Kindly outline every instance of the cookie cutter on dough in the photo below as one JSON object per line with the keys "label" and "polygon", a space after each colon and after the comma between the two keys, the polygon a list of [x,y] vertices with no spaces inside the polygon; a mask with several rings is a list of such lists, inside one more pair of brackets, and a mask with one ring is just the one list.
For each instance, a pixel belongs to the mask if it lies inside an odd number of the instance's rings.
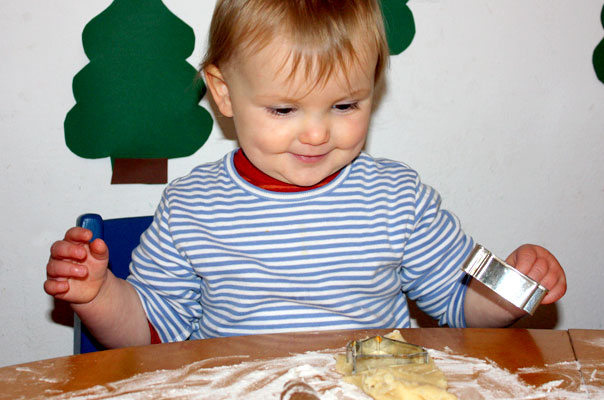
{"label": "cookie cutter on dough", "polygon": [[348,363],[352,365],[352,373],[361,372],[369,369],[387,366],[410,364],[423,364],[428,363],[429,359],[428,352],[420,346],[396,340],[381,336],[375,336],[367,339],[348,342],[346,349],[346,358]]}
{"label": "cookie cutter on dough", "polygon": [[532,315],[548,291],[545,287],[519,271],[491,253],[490,251],[477,244],[472,251],[466,260],[461,269],[479,281],[515,306]]}

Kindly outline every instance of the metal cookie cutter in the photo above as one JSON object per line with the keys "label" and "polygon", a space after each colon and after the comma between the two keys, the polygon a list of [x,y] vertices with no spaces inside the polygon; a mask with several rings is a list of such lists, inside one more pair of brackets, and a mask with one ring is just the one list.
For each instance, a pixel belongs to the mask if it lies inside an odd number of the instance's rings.
{"label": "metal cookie cutter", "polygon": [[352,372],[354,373],[385,366],[411,364],[426,364],[429,360],[428,353],[424,348],[412,344],[391,339],[381,336],[375,336],[364,340],[356,341],[352,341],[347,344],[346,351],[347,362],[352,365]]}
{"label": "metal cookie cutter", "polygon": [[499,295],[514,305],[532,315],[548,291],[545,287],[522,273],[494,255],[488,250],[477,244],[469,255],[461,269],[494,291]]}

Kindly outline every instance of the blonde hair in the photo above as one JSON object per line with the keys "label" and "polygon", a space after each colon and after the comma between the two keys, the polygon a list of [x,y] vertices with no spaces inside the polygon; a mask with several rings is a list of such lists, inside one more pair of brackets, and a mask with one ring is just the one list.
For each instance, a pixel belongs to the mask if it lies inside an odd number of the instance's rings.
{"label": "blonde hair", "polygon": [[210,65],[222,66],[228,63],[236,55],[253,54],[276,40],[283,40],[291,49],[289,57],[293,66],[290,78],[302,67],[307,77],[316,78],[318,82],[326,82],[337,68],[341,69],[347,79],[351,63],[359,63],[363,56],[377,52],[377,61],[375,71],[375,83],[381,79],[388,61],[388,47],[385,34],[383,18],[378,0],[218,0],[214,12],[209,34],[208,49],[201,66],[201,70]]}

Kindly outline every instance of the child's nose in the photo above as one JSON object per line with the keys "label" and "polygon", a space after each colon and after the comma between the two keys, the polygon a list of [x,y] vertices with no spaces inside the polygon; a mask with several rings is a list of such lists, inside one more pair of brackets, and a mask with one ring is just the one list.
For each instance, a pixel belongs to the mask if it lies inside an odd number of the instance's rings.
{"label": "child's nose", "polygon": [[325,143],[329,140],[330,134],[330,130],[328,125],[325,120],[318,119],[316,120],[307,120],[299,136],[299,139],[302,143],[317,146]]}

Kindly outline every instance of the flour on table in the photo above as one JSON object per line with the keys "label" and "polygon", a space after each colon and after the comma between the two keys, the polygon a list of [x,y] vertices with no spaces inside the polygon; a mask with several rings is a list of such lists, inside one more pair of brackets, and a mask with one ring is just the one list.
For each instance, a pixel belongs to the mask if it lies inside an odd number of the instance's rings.
{"label": "flour on table", "polygon": [[304,382],[319,393],[322,400],[372,400],[353,385],[340,381],[340,375],[336,372],[334,354],[340,350],[328,350],[324,352],[311,352],[275,359],[243,362],[235,365],[207,368],[208,359],[193,363],[176,370],[162,370],[140,374],[128,379],[75,392],[66,393],[56,396],[44,396],[53,400],[66,399],[74,400],[115,399],[133,400],[146,399],[169,399],[224,400],[239,399],[260,400],[279,399],[285,385],[289,382],[298,380]]}
{"label": "flour on table", "polygon": [[604,369],[602,359],[602,355],[604,355],[604,338],[595,338],[591,339],[582,340],[586,345],[590,345],[599,348],[596,350],[595,348],[593,351],[598,354],[594,359],[587,358],[582,360],[582,365],[586,370],[593,369],[592,372],[583,377],[586,383],[600,386],[604,386]]}
{"label": "flour on table", "polygon": [[[449,391],[455,394],[461,399],[509,400],[514,399],[559,399],[576,400],[604,398],[604,388],[587,385],[576,381],[576,372],[581,368],[578,362],[563,362],[537,367],[523,368],[514,373],[500,367],[492,361],[456,354],[449,349],[443,351],[429,350],[435,362],[443,371],[447,377],[449,385]],[[533,374],[546,374],[555,375],[556,379],[549,381],[537,386],[526,384],[521,377]]]}
{"label": "flour on table", "polygon": [[584,341],[588,344],[590,344],[594,346],[604,348],[604,338],[593,338],[595,339],[591,339]]}
{"label": "flour on table", "polygon": [[28,374],[37,375],[37,380],[43,382],[53,383],[57,383],[60,381],[56,378],[45,376],[43,372],[31,368],[25,367],[17,367],[15,370],[20,373],[24,374]]}
{"label": "flour on table", "polygon": [[[344,353],[344,349],[332,349],[319,352],[311,352],[268,360],[244,361],[236,365],[209,368],[207,360],[196,362],[175,370],[161,370],[140,374],[127,379],[84,390],[59,394],[50,391],[40,398],[56,400],[82,400],[111,399],[134,400],[149,399],[266,400],[279,399],[285,384],[293,380],[298,380],[306,383],[320,394],[322,400],[372,400],[356,386],[342,381],[341,376],[335,369],[335,355]],[[448,391],[463,400],[482,399],[488,400],[519,399],[561,399],[576,400],[604,398],[604,388],[588,385],[582,382],[576,382],[576,372],[581,366],[576,362],[550,364],[543,367],[524,368],[514,373],[505,370],[492,361],[469,357],[455,353],[449,349],[442,351],[428,349],[429,354],[448,381]],[[521,377],[546,372],[556,378],[537,386],[527,385]]]}

